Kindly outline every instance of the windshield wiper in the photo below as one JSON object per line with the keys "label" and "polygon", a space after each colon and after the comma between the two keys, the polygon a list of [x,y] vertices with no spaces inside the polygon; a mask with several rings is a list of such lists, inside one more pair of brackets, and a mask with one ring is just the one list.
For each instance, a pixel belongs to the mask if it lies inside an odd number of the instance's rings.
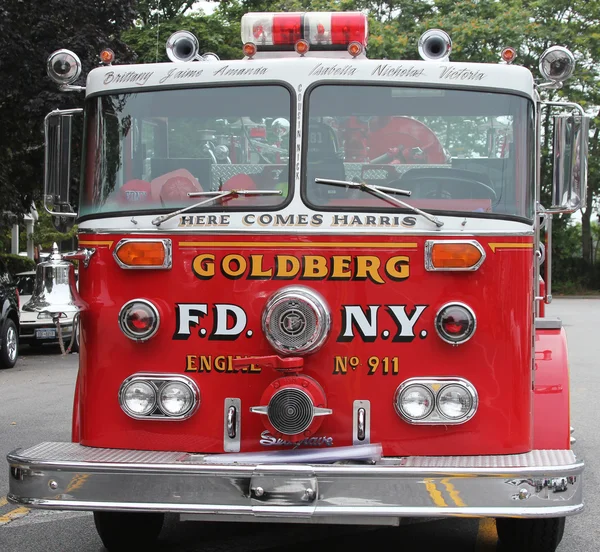
{"label": "windshield wiper", "polygon": [[159,216],[153,219],[151,223],[158,227],[164,222],[180,214],[212,202],[221,200],[223,202],[243,196],[274,195],[282,195],[282,190],[242,190],[213,191],[203,192],[191,192],[186,195],[189,197],[209,197],[202,201],[180,209],[168,214]]}
{"label": "windshield wiper", "polygon": [[411,192],[407,190],[403,190],[384,186],[373,185],[359,182],[344,181],[320,178],[315,178],[315,183],[339,186],[361,190],[392,203],[409,209],[416,213],[421,215],[428,220],[436,225],[438,228],[443,226],[444,222],[439,219],[435,216],[428,213],[417,208],[394,197],[388,194],[396,194],[410,196]]}

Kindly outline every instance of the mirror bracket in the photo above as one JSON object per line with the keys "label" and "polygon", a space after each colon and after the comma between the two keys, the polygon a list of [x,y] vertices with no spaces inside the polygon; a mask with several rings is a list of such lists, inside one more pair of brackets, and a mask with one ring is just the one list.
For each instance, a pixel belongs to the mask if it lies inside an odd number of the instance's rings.
{"label": "mirror bracket", "polygon": [[[572,178],[573,172],[569,176],[569,185],[567,188],[569,191],[568,200],[564,201],[564,196],[559,200],[555,202],[555,197],[562,196],[564,181],[565,183],[564,175],[561,174],[561,167],[564,171],[564,166],[556,163],[565,163],[564,158],[564,154],[557,158],[557,130],[555,127],[554,134],[554,174],[552,188],[552,195],[553,203],[552,207],[542,208],[545,215],[562,214],[570,214],[581,208],[582,205],[585,201],[587,178],[586,170],[587,166],[587,134],[584,136],[574,137],[576,145],[580,148],[582,153],[578,160],[571,161],[571,164],[579,163],[580,169],[579,195],[574,197],[578,200],[578,203],[573,202],[569,203],[572,199],[571,190]],[[589,122],[589,118],[583,109],[580,105],[572,102],[549,102],[540,102],[540,108],[553,107],[571,111],[571,116],[581,118],[581,132],[587,132]],[[555,124],[558,125],[558,120],[565,115],[557,115],[555,119]],[[568,146],[565,151],[569,151]],[[561,154],[566,153],[561,150]]]}
{"label": "mirror bracket", "polygon": [[69,203],[70,168],[71,154],[71,116],[84,112],[82,108],[54,110],[47,114],[44,121],[45,148],[44,193],[44,210],[52,215],[54,226],[58,229],[64,228],[69,229],[78,215],[73,210]]}

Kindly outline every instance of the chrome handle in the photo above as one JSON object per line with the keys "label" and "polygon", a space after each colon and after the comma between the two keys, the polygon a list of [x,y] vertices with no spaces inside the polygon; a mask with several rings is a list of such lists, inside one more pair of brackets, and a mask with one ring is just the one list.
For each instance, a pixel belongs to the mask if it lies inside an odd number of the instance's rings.
{"label": "chrome handle", "polygon": [[235,406],[229,406],[227,414],[227,432],[230,439],[234,439],[236,436],[236,424],[237,412]]}
{"label": "chrome handle", "polygon": [[62,254],[63,259],[70,260],[75,260],[82,261],[84,267],[87,268],[89,264],[92,255],[97,251],[93,248],[88,249],[84,248],[76,251]]}

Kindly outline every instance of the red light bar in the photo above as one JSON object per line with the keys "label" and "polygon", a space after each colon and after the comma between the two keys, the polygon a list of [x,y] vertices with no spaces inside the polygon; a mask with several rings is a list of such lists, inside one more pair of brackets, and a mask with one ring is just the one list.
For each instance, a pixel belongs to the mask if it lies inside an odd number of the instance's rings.
{"label": "red light bar", "polygon": [[283,15],[276,15],[273,17],[272,28],[273,45],[282,45],[284,44],[293,45],[302,38],[303,28],[302,14],[287,14]]}
{"label": "red light bar", "polygon": [[366,46],[367,22],[366,17],[361,12],[349,13],[340,12],[342,13],[335,13],[331,15],[331,40],[332,44],[338,44],[346,46],[351,42],[358,42]]}
{"label": "red light bar", "polygon": [[258,50],[293,50],[296,43],[300,40],[305,40],[309,45],[311,50],[325,49],[334,50],[346,50],[351,43],[356,42],[366,48],[368,32],[368,24],[366,15],[360,12],[305,12],[285,13],[254,12],[243,15],[241,25],[241,34],[243,43],[254,43]]}

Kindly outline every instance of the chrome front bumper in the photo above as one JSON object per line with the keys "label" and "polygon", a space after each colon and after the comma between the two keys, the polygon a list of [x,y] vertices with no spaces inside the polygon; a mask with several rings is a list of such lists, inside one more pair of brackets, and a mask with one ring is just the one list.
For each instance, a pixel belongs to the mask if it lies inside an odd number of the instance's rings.
{"label": "chrome front bumper", "polygon": [[292,517],[294,522],[316,522],[316,518],[347,519],[455,516],[498,517],[557,517],[578,513],[583,509],[582,488],[583,463],[569,450],[539,450],[524,454],[493,456],[417,457],[383,458],[374,464],[356,463],[321,464],[241,464],[209,463],[205,456],[179,452],[158,452],[91,448],[72,443],[43,443],[26,450],[17,450],[7,456],[10,467],[10,491],[7,498],[12,502],[32,507],[67,510],[126,510],[171,512],[235,519],[279,518]]}

